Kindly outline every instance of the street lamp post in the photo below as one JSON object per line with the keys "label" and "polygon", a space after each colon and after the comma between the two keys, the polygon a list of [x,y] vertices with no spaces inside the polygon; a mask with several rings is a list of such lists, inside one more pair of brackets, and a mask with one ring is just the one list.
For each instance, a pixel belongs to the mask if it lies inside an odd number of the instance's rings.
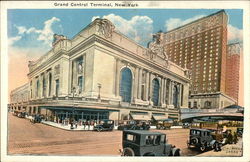
{"label": "street lamp post", "polygon": [[74,98],[76,90],[76,88],[74,87],[72,88],[73,98],[72,97],[73,102],[72,113],[72,119],[74,119],[74,113],[75,109],[74,102]]}

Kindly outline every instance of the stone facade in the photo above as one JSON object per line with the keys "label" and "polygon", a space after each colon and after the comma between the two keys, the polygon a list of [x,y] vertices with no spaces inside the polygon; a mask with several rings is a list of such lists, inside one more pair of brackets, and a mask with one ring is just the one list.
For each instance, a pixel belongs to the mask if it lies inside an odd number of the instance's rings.
{"label": "stone facade", "polygon": [[8,108],[14,111],[16,110],[17,111],[25,111],[29,100],[29,87],[28,83],[26,84],[21,86],[17,88],[12,91],[11,90],[10,97],[10,105],[9,103]]}
{"label": "stone facade", "polygon": [[31,113],[40,113],[53,116],[60,119],[72,116],[77,119],[93,120],[107,118],[117,120],[122,120],[131,118],[132,114],[143,113],[151,118],[153,114],[159,114],[172,117],[179,120],[179,108],[188,108],[188,97],[189,81],[188,70],[177,65],[168,60],[157,41],[154,45],[158,49],[153,51],[153,48],[144,48],[115,30],[115,26],[107,19],[96,19],[79,33],[70,40],[62,36],[53,43],[53,47],[50,51],[35,62],[29,62],[29,99],[28,111]]}

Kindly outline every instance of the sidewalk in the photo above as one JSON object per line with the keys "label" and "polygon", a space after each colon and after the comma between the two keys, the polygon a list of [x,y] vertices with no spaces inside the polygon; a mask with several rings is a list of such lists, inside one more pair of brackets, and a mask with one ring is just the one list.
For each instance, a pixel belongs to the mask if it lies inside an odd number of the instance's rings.
{"label": "sidewalk", "polygon": [[[71,129],[71,125],[70,124],[66,125],[65,125],[61,123],[57,123],[49,121],[43,121],[45,120],[41,121],[41,123],[51,126],[62,129],[66,130],[75,131],[91,131],[93,130],[93,126],[85,126],[85,129],[83,125],[77,125],[77,129],[74,124],[74,129]],[[115,126],[114,129],[117,129],[117,126]]]}
{"label": "sidewalk", "polygon": [[213,150],[206,152],[203,153],[196,156],[221,156],[234,157],[238,157],[242,156],[243,145],[242,138],[240,138],[238,142],[235,144],[228,144],[222,147],[222,151],[216,152]]}

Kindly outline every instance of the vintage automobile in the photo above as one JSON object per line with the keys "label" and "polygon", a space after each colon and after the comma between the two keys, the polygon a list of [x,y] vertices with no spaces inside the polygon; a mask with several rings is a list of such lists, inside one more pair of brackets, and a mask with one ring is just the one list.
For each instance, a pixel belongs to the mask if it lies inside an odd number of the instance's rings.
{"label": "vintage automobile", "polygon": [[170,129],[173,124],[173,121],[171,120],[159,120],[158,122],[157,120],[156,128],[159,129]]}
{"label": "vintage automobile", "polygon": [[122,156],[180,156],[180,149],[175,147],[176,146],[167,143],[166,135],[162,133],[158,132],[153,132],[145,130],[127,130],[123,131],[123,137],[122,142],[123,150],[119,150],[122,154]]}
{"label": "vintage automobile", "polygon": [[100,132],[103,131],[112,131],[114,128],[114,120],[103,120],[99,122],[101,123],[99,124],[97,124],[94,128],[93,130]]}
{"label": "vintage automobile", "polygon": [[243,127],[238,127],[236,133],[237,131],[237,135],[240,137],[242,137],[243,133]]}
{"label": "vintage automobile", "polygon": [[150,124],[145,121],[127,121],[126,124],[122,124],[118,126],[118,130],[149,130],[150,128]]}
{"label": "vintage automobile", "polygon": [[182,128],[186,129],[190,128],[190,124],[188,123],[183,123]]}
{"label": "vintage automobile", "polygon": [[17,116],[20,118],[25,118],[26,114],[26,112],[19,112]]}
{"label": "vintage automobile", "polygon": [[193,146],[196,148],[198,148],[203,152],[210,148],[210,149],[214,149],[216,151],[220,151],[221,149],[222,144],[223,140],[223,134],[218,133],[217,134],[215,130],[203,129],[195,128],[191,128],[190,131],[189,140],[188,138],[187,144],[188,148],[191,148]]}
{"label": "vintage automobile", "polygon": [[30,120],[31,123],[40,123],[42,120],[41,116],[37,114],[33,116],[32,117]]}

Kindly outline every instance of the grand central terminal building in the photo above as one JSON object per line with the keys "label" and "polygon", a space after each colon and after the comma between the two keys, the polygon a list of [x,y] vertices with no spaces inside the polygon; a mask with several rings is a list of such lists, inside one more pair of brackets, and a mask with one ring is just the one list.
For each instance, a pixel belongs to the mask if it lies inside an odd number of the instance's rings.
{"label": "grand central terminal building", "polygon": [[[189,71],[185,68],[180,67],[168,60],[167,54],[162,45],[162,36],[160,32],[153,36],[153,41],[149,43],[148,48],[143,47],[116,30],[114,25],[108,19],[97,19],[82,30],[70,40],[61,35],[54,35],[53,48],[47,53],[35,62],[29,62],[28,84],[29,98],[24,110],[30,114],[43,114],[47,116],[51,116],[62,119],[73,117],[77,120],[81,119],[86,120],[93,120],[110,119],[118,121],[131,119],[136,120],[146,120],[168,118],[179,119],[179,112],[180,108],[188,108],[189,78]],[[13,99],[10,104],[10,108],[15,109]]]}

